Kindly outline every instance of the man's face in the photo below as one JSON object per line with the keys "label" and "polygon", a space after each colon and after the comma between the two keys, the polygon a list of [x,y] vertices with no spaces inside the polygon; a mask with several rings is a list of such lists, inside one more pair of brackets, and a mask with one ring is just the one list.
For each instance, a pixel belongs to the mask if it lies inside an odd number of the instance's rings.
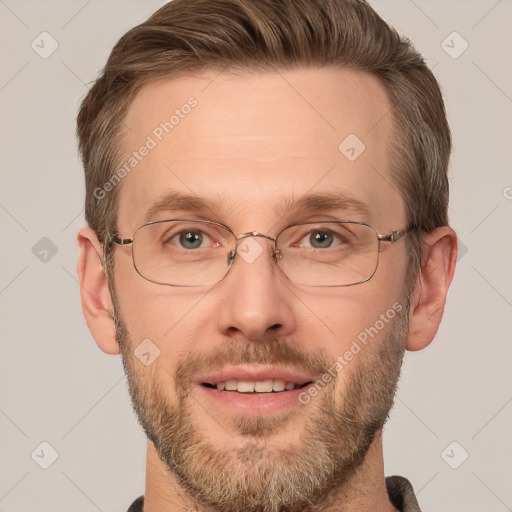
{"label": "man's face", "polygon": [[[140,422],[166,465],[200,505],[217,505],[223,511],[301,509],[327,498],[330,488],[352,479],[389,411],[400,367],[407,325],[407,305],[404,295],[405,243],[382,244],[378,268],[370,281],[348,287],[308,287],[288,281],[271,257],[272,241],[252,237],[264,250],[250,263],[238,255],[227,277],[214,285],[190,287],[163,286],[144,279],[134,270],[130,246],[115,248],[115,298],[119,337],[133,401]],[[392,120],[390,104],[380,83],[368,74],[346,70],[320,69],[258,74],[207,73],[156,82],[143,87],[129,108],[124,145],[126,159],[148,141],[148,135],[156,142],[121,184],[117,229],[126,238],[147,221],[180,218],[212,220],[229,226],[235,234],[257,231],[273,237],[289,224],[333,219],[366,222],[384,234],[407,227],[404,204],[390,177],[389,137]],[[299,210],[293,207],[304,195],[332,193],[352,196],[367,205],[367,214],[349,207],[332,210]],[[208,199],[212,207],[202,210],[158,210],[149,219],[145,213],[171,191]],[[216,389],[216,383],[226,381],[271,382],[280,390],[281,380],[304,388],[259,393]],[[140,362],[133,352],[147,338],[160,352],[150,366]],[[178,109],[181,117],[169,133],[156,129]],[[366,147],[358,145],[339,143],[354,133]],[[191,96],[198,102],[194,108],[179,110]],[[317,393],[307,391],[316,383]]]}

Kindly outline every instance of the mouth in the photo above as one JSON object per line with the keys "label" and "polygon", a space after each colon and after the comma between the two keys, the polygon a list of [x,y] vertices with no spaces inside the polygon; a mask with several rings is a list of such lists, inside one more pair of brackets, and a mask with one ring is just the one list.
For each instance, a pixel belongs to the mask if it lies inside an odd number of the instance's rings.
{"label": "mouth", "polygon": [[307,381],[303,384],[291,381],[286,382],[278,379],[266,379],[264,380],[255,381],[241,380],[231,380],[212,383],[204,382],[200,384],[205,387],[221,391],[225,391],[243,393],[255,393],[260,394],[285,392],[303,388],[312,383],[312,381]]}
{"label": "mouth", "polygon": [[201,376],[195,382],[197,391],[205,400],[201,403],[217,412],[231,412],[237,415],[260,415],[281,412],[292,407],[300,405],[298,398],[305,388],[314,382],[314,376],[297,372],[289,369],[255,365],[226,368],[220,371]]}

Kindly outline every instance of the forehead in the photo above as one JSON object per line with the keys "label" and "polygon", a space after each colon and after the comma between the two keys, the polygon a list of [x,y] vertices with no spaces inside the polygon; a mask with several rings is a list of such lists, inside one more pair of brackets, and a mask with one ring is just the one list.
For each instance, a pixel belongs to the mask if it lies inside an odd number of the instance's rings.
{"label": "forehead", "polygon": [[[355,206],[350,213],[353,219],[371,222],[401,222],[405,218],[402,200],[391,180],[389,165],[389,137],[393,121],[391,103],[378,79],[366,73],[343,69],[322,68],[267,72],[234,72],[213,70],[150,83],[141,89],[130,106],[125,122],[127,129],[123,143],[125,174],[121,184],[117,228],[127,230],[134,229],[155,216],[166,218],[195,212],[229,224],[235,229],[262,229],[294,214],[294,203],[305,196],[345,196],[347,206]],[[204,198],[202,205],[189,201],[175,202],[179,207],[167,213],[160,207],[166,204],[166,198],[186,195]],[[309,205],[322,206],[322,201],[309,201]],[[364,219],[364,209],[356,204],[363,203],[368,211]]]}

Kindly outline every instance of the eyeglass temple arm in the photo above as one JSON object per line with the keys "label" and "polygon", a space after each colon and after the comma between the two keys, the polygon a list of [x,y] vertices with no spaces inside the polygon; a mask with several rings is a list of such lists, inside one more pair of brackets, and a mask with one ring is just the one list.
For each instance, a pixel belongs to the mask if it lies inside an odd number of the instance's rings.
{"label": "eyeglass temple arm", "polygon": [[390,234],[386,235],[378,234],[378,239],[381,241],[388,241],[392,243],[396,242],[398,240],[407,234],[417,229],[416,227],[412,227],[402,230],[396,230],[394,231]]}
{"label": "eyeglass temple arm", "polygon": [[121,238],[117,233],[109,236],[109,241],[117,244],[118,245],[128,245],[132,243],[134,239],[126,238]]}

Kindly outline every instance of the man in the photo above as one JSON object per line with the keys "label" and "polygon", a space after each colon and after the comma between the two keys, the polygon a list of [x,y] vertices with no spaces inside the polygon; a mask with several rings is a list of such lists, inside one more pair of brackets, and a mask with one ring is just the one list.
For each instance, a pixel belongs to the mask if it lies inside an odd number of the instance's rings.
{"label": "man", "polygon": [[98,346],[108,354],[121,353],[136,414],[148,438],[145,496],[135,501],[129,511],[419,511],[411,484],[404,477],[384,477],[382,430],[393,400],[404,351],[427,347],[437,332],[454,269],[457,249],[456,235],[448,225],[448,167],[451,139],[439,86],[419,54],[361,0],[174,0],[122,37],[83,103],[78,118],[78,133],[86,178],[86,216],[89,226],[78,233],[80,252],[78,266],[84,315]]}

